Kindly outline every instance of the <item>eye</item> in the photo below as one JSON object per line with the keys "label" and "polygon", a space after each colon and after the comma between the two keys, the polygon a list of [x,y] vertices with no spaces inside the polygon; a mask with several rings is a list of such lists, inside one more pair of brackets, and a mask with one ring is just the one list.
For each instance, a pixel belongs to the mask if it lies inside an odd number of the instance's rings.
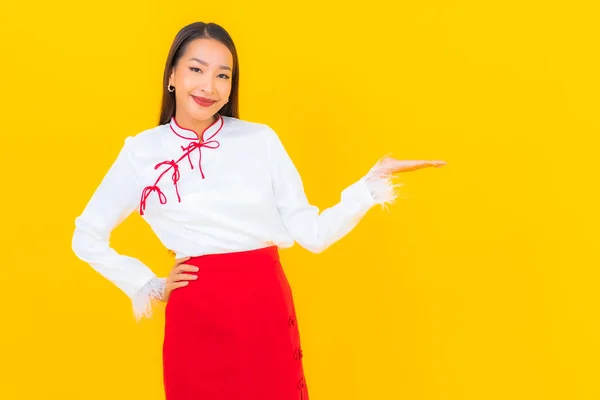
{"label": "eye", "polygon": [[230,79],[230,77],[226,74],[221,74],[218,76],[224,79]]}
{"label": "eye", "polygon": [[195,72],[202,72],[199,68],[195,67],[190,67],[190,71],[191,70]]}

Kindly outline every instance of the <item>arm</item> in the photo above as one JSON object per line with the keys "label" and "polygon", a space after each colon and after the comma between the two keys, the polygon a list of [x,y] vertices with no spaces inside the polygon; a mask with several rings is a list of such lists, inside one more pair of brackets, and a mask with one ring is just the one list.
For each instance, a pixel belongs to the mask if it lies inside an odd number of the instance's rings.
{"label": "arm", "polygon": [[274,193],[278,210],[286,227],[292,238],[305,248],[314,253],[320,253],[342,238],[353,229],[364,216],[370,208],[377,204],[384,206],[393,203],[397,196],[395,188],[403,185],[393,183],[391,174],[382,172],[379,160],[366,175],[342,191],[340,202],[322,212],[315,206],[309,203],[305,194],[301,177],[276,133],[272,129],[267,127],[268,133],[269,159]]}
{"label": "arm", "polygon": [[132,213],[138,203],[138,199],[141,192],[135,175],[130,156],[131,138],[127,138],[121,151],[87,204],[81,215],[75,219],[75,228],[72,240],[72,249],[78,258],[86,262],[94,269],[124,292],[132,301],[134,315],[138,321],[143,316],[150,317],[152,311],[151,299],[161,299],[164,292],[165,282],[164,278],[157,278],[153,272],[138,259],[119,254],[109,246],[110,233],[126,218]]}

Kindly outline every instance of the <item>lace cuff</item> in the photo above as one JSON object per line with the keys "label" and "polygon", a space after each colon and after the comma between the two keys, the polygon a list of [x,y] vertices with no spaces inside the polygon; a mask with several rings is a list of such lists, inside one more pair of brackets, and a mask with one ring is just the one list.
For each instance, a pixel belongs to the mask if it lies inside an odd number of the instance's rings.
{"label": "lace cuff", "polygon": [[384,209],[386,205],[394,203],[398,196],[397,188],[404,186],[404,183],[394,182],[394,177],[392,174],[384,172],[381,165],[382,159],[380,159],[369,171],[365,178],[365,182],[370,192],[372,198],[376,204],[380,204]]}
{"label": "lace cuff", "polygon": [[166,285],[166,278],[162,278],[154,277],[145,285],[140,290],[132,299],[132,303],[133,311],[136,321],[140,321],[143,316],[148,318],[152,316],[152,306],[154,300],[160,300],[163,298]]}

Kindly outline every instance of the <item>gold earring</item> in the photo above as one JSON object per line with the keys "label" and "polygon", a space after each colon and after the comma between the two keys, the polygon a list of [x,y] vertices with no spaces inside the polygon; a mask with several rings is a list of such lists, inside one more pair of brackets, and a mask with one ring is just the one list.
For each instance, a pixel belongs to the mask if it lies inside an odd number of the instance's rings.
{"label": "gold earring", "polygon": [[174,86],[170,85],[168,87],[168,91],[170,92],[174,92],[175,88]]}

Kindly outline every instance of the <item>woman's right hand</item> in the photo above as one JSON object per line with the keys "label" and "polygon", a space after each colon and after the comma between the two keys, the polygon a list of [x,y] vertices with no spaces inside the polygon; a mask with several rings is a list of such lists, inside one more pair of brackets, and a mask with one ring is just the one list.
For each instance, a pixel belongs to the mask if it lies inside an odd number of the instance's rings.
{"label": "woman's right hand", "polygon": [[196,272],[200,269],[198,267],[191,265],[183,264],[192,257],[186,257],[184,258],[175,260],[176,262],[169,275],[166,279],[165,289],[162,301],[167,303],[171,293],[175,289],[188,285],[189,281],[197,279],[197,275],[186,273],[187,272]]}

